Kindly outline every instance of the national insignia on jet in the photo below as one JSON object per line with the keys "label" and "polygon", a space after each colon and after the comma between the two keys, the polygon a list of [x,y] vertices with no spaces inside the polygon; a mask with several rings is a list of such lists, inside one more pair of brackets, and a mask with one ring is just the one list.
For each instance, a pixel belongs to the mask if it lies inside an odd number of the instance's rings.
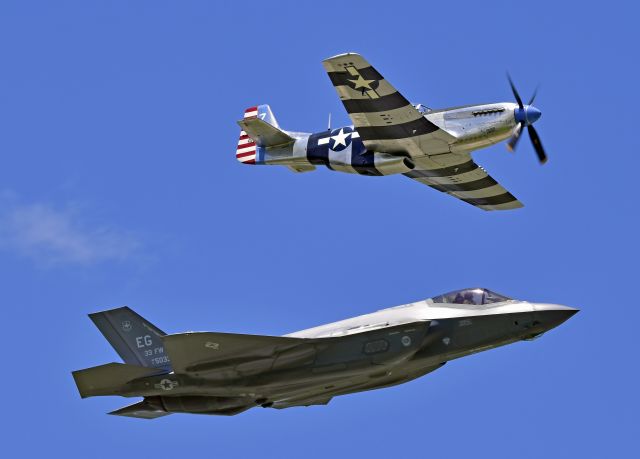
{"label": "national insignia on jet", "polygon": [[163,379],[158,383],[153,386],[157,389],[160,389],[165,391],[169,391],[172,390],[179,385],[178,381],[174,381],[167,379]]}

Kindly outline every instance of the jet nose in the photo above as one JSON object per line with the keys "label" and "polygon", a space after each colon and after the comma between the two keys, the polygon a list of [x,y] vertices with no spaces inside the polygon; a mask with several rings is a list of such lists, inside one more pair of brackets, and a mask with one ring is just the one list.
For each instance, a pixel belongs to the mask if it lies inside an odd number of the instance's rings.
{"label": "jet nose", "polygon": [[548,304],[538,303],[533,305],[534,310],[536,312],[539,319],[547,330],[554,328],[563,323],[577,313],[579,309],[556,304]]}

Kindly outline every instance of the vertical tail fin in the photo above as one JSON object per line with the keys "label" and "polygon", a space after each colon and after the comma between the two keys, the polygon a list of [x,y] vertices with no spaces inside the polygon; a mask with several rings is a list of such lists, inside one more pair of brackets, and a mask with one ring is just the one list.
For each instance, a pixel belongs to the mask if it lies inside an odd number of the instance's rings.
{"label": "vertical tail fin", "polygon": [[[244,129],[240,133],[240,138],[238,142],[236,153],[236,158],[241,162],[247,164],[256,164],[257,147],[260,148],[255,144],[258,139],[252,138]],[[279,125],[268,104],[263,104],[256,106],[250,107],[245,110],[243,119],[246,120],[258,119],[267,123],[277,130],[280,131]]]}
{"label": "vertical tail fin", "polygon": [[257,106],[251,107],[245,110],[244,118],[252,118],[256,117],[268,123],[274,127],[280,129],[280,127],[268,104],[263,104]]}
{"label": "vertical tail fin", "polygon": [[121,357],[125,363],[140,366],[167,370],[171,371],[171,364],[168,356],[165,352],[163,338],[166,334],[126,306],[119,308],[88,315],[107,340]]}

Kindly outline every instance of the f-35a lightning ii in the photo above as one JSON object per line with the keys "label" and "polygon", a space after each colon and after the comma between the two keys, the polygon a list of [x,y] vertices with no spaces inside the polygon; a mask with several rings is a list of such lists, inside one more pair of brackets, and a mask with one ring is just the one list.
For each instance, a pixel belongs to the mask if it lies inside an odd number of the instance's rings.
{"label": "f-35a lightning ii", "polygon": [[126,363],[112,363],[72,372],[81,397],[116,395],[128,397],[145,397],[142,401],[115,411],[109,414],[151,419],[177,412],[218,415],[234,415],[256,406],[279,408],[327,404],[334,396],[397,385],[418,378],[443,366],[447,361],[518,341],[532,339],[562,323],[578,311],[570,307],[514,300],[486,289],[476,288],[462,290],[293,333],[282,337],[209,332],[192,332],[168,335],[127,307],[91,314],[91,319]]}

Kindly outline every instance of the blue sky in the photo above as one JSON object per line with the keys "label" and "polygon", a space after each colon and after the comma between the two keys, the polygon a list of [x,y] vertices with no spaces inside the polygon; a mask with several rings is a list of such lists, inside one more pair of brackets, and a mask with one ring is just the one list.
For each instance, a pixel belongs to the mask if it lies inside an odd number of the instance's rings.
{"label": "blue sky", "polygon": [[[207,454],[213,457],[385,456],[502,457],[629,456],[640,427],[637,356],[638,201],[636,167],[640,166],[637,130],[637,9],[629,3],[608,2],[606,8],[553,2],[520,3],[506,2],[324,2],[308,6],[294,2],[244,2],[220,7],[212,2],[13,2],[0,6],[0,154],[0,300],[4,313],[0,342],[4,351],[3,451],[24,457],[47,455],[118,457]],[[85,314],[127,304],[168,332],[201,330],[280,334],[478,284],[513,297],[581,307],[580,314],[542,338],[455,361],[431,375],[398,387],[337,398],[329,406],[278,410],[255,409],[233,418],[175,415],[153,422],[104,415],[130,401],[117,398],[79,399],[69,371],[119,360]],[[239,119],[247,106],[269,102],[283,128],[305,131],[324,130],[329,111],[336,125],[349,121],[320,63],[323,58],[345,51],[360,51],[411,100],[435,107],[512,100],[504,72],[509,70],[526,100],[539,82],[537,105],[544,114],[536,125],[551,160],[541,168],[526,138],[513,156],[501,144],[476,153],[474,158],[526,205],[521,211],[487,214],[402,177],[370,178],[320,171],[297,175],[283,168],[242,166],[234,158]]]}

